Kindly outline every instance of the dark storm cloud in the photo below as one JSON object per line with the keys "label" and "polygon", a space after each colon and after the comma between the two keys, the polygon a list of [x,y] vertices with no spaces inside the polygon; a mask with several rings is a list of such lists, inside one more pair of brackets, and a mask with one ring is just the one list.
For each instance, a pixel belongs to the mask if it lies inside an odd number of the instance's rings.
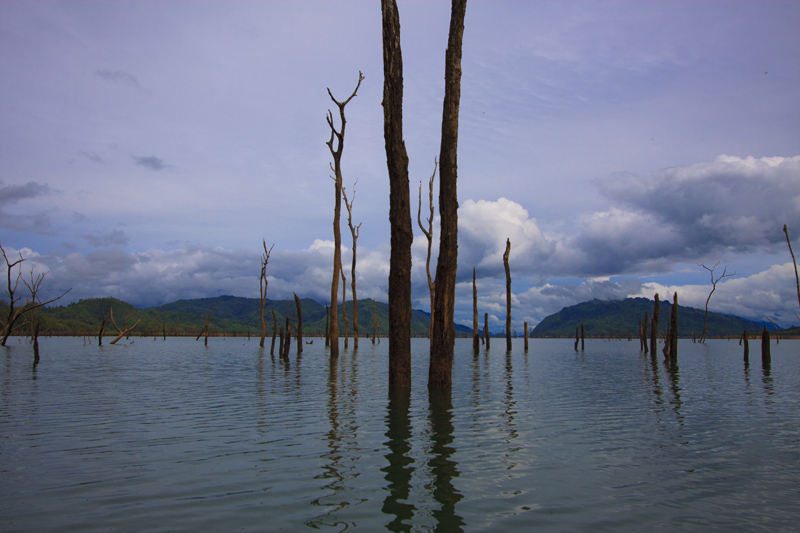
{"label": "dark storm cloud", "polygon": [[80,237],[85,240],[92,246],[98,247],[119,246],[123,246],[128,244],[129,240],[126,234],[120,230],[114,230],[107,233],[101,233],[85,234]]}
{"label": "dark storm cloud", "polygon": [[9,212],[10,207],[22,201],[28,200],[51,194],[53,192],[48,185],[30,181],[23,185],[16,185],[0,186],[0,228],[8,230],[46,234],[52,232],[52,224],[49,216],[43,212],[30,214],[26,211],[15,213]]}
{"label": "dark storm cloud", "polygon": [[723,251],[745,253],[767,248],[783,242],[783,223],[793,227],[800,225],[800,157],[744,158],[722,156],[713,162],[667,169],[642,176],[626,174],[613,176],[600,183],[600,192],[623,207],[591,215],[585,219],[581,233],[569,243],[583,254],[584,260],[581,273],[588,275],[604,275],[666,271],[675,262],[694,262],[705,256]]}
{"label": "dark storm cloud", "polygon": [[102,164],[106,162],[97,154],[93,152],[80,151],[79,154],[88,159],[96,163]]}
{"label": "dark storm cloud", "polygon": [[102,79],[116,83],[118,83],[137,89],[141,89],[139,82],[137,77],[122,70],[117,70],[99,69],[94,71],[95,75]]}
{"label": "dark storm cloud", "polygon": [[168,167],[161,159],[155,156],[146,156],[142,157],[138,156],[133,156],[134,159],[137,165],[144,167],[150,170],[160,171]]}

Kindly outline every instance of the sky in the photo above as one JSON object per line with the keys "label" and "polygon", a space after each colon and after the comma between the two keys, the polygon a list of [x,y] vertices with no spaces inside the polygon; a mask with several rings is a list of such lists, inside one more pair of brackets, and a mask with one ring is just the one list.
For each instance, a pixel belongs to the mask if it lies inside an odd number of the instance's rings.
{"label": "sky", "polygon": [[[358,297],[387,301],[389,262],[389,187],[383,139],[381,14],[378,0],[204,1],[72,1],[3,0],[0,13],[0,242],[11,258],[25,257],[24,272],[46,273],[44,297],[72,289],[59,303],[110,295],[143,308],[182,299],[228,295],[258,298],[262,238],[272,250],[267,270],[269,298],[309,297],[327,303],[332,275],[334,188],[326,113],[337,110],[327,90],[340,102],[354,91],[361,71],[365,79],[347,106],[342,174],[359,230],[356,273]],[[458,154],[459,250],[456,322],[472,324],[472,268],[476,268],[479,314],[490,314],[490,328],[499,332],[505,321],[505,282],[502,255],[509,238],[514,329],[586,300],[679,295],[679,304],[703,308],[712,286],[710,267],[720,279],[708,308],[786,327],[800,322],[795,274],[783,225],[800,253],[800,3],[794,1],[469,1],[465,22]],[[408,154],[414,225],[412,295],[415,309],[429,310],[425,238],[416,221],[420,185],[426,220],[427,184],[439,153],[449,2],[399,0],[404,71],[404,135]],[[343,262],[349,286],[352,237],[342,217]],[[439,240],[434,220],[434,263]]]}

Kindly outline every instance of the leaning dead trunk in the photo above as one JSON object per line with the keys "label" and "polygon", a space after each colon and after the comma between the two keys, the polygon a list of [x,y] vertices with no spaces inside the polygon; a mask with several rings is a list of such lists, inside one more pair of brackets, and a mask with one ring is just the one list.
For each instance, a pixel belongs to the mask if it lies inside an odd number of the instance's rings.
{"label": "leaning dead trunk", "polygon": [[389,387],[410,388],[411,384],[410,334],[411,312],[411,248],[413,237],[411,222],[408,171],[408,158],[403,137],[403,68],[400,38],[400,24],[396,0],[381,0],[384,80],[383,94],[384,126],[384,135],[390,190],[389,218],[391,231],[390,269],[388,282],[389,310]]}
{"label": "leaning dead trunk", "polygon": [[116,344],[122,337],[126,335],[136,327],[141,319],[137,320],[137,321],[133,326],[127,327],[124,329],[119,328],[116,324],[114,320],[113,313],[113,306],[110,310],[110,319],[112,324],[114,325],[118,332],[118,335],[112,340],[110,344]]}
{"label": "leaning dead trunk", "polygon": [[428,386],[434,389],[451,389],[455,337],[454,326],[454,309],[458,251],[458,227],[457,156],[459,116],[461,88],[461,62],[466,0],[452,0],[448,44],[445,61],[445,93],[443,106],[442,131],[439,162],[440,178],[439,200],[440,218],[440,237],[438,261],[435,278],[436,282],[433,337],[431,351]]}
{"label": "leaning dead trunk", "polygon": [[507,239],[506,247],[503,256],[503,260],[506,279],[506,337],[507,351],[512,351],[511,331],[510,333],[511,325],[511,281],[509,259],[511,246],[510,239]]}

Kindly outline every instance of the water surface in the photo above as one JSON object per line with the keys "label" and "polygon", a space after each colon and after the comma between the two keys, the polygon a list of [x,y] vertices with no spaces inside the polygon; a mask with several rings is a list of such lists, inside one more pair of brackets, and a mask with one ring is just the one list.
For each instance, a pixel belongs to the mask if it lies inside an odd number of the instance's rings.
{"label": "water surface", "polygon": [[571,340],[532,340],[527,355],[519,338],[509,354],[497,342],[489,353],[472,354],[471,339],[457,339],[452,395],[429,397],[427,390],[427,339],[413,340],[413,387],[410,394],[388,395],[388,341],[375,346],[363,339],[359,351],[344,350],[337,361],[331,361],[320,339],[285,361],[260,349],[256,339],[210,339],[208,348],[192,339],[137,339],[128,345],[99,347],[73,338],[40,339],[42,362],[33,371],[31,347],[13,340],[0,353],[0,531],[296,531],[300,529],[420,531],[607,531],[660,529],[666,531],[794,531],[800,516],[800,341],[773,342],[771,367],[762,368],[759,346],[754,344],[748,367],[736,341],[712,340],[703,345],[680,340],[678,365],[669,366],[640,352],[637,342],[588,340],[585,351],[575,353]]}

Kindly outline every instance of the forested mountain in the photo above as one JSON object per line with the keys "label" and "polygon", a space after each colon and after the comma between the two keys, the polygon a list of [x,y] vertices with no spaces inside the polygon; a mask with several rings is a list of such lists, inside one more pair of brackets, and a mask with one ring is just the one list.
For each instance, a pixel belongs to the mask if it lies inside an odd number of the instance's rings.
{"label": "forested mountain", "polygon": [[[602,301],[597,299],[564,308],[559,312],[547,317],[534,328],[533,336],[574,336],[576,328],[583,324],[587,336],[638,336],[639,321],[644,319],[646,311],[652,317],[654,301],[646,298],[629,298],[624,300]],[[708,337],[741,335],[745,329],[751,332],[761,331],[765,324],[733,316],[709,312],[708,317]],[[684,337],[701,336],[705,310],[681,306],[679,302],[678,327],[679,335]],[[672,306],[671,302],[662,301],[660,305],[659,326],[662,331],[666,331]],[[773,326],[768,324],[768,329],[773,330]]]}
{"label": "forested mountain", "polygon": [[[39,312],[43,320],[42,335],[97,335],[105,313],[109,318],[112,309],[116,325],[123,329],[140,321],[131,334],[136,336],[167,335],[197,335],[205,324],[206,318],[211,312],[209,320],[212,334],[260,335],[259,299],[229,296],[184,300],[140,310],[128,303],[112,298],[86,299],[65,306],[45,308]],[[323,336],[326,324],[326,307],[311,299],[301,299],[304,336]],[[297,312],[295,300],[268,300],[265,306],[265,319],[268,335],[272,334],[274,322],[272,313],[274,309],[279,328],[285,325],[287,314],[292,322],[292,329],[296,328]],[[373,299],[363,299],[358,302],[360,336],[371,335],[373,330]],[[411,333],[415,336],[427,336],[430,314],[415,309],[412,313]],[[386,303],[375,302],[375,312],[378,335],[388,335],[388,307]],[[347,308],[350,336],[353,331],[352,301],[348,301]],[[339,322],[340,336],[345,332],[341,306],[339,306]],[[457,334],[471,334],[471,329],[456,324]],[[106,327],[107,335],[115,334],[116,329],[112,323]],[[0,301],[0,312],[8,305]]]}

